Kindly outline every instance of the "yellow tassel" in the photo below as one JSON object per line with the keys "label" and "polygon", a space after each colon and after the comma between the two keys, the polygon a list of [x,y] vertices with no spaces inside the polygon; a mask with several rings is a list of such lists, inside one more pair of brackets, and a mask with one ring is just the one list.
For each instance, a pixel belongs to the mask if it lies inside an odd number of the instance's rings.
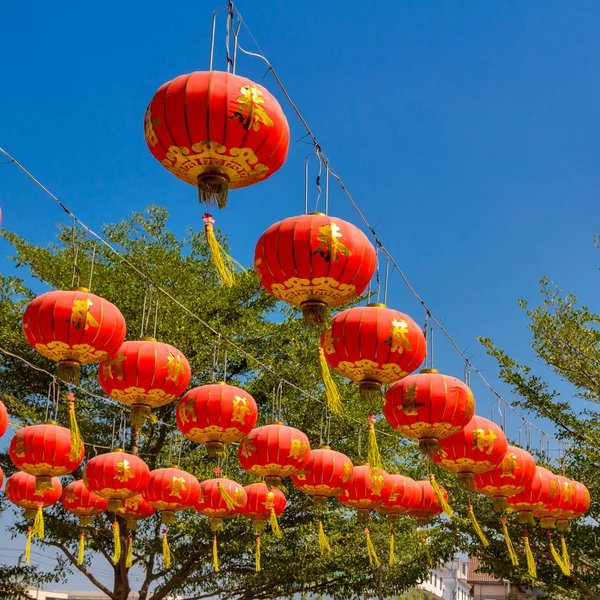
{"label": "yellow tassel", "polygon": [[167,535],[167,530],[163,528],[162,533],[162,542],[163,562],[166,569],[171,569],[171,553],[168,542]]}
{"label": "yellow tassel", "polygon": [[229,511],[235,511],[235,508],[240,505],[237,504],[232,496],[228,492],[220,482],[216,483],[221,497],[224,501]]}
{"label": "yellow tassel", "polygon": [[243,267],[228,255],[220,244],[215,235],[213,226],[214,220],[210,214],[206,213],[203,219],[205,223],[205,233],[207,242],[213,263],[216,269],[219,278],[224,286],[230,287],[234,284],[235,267],[238,266],[244,271]]}
{"label": "yellow tassel", "polygon": [[535,561],[530,545],[528,535],[528,531],[523,531],[523,539],[525,550],[529,575],[534,579],[538,578],[537,577],[537,571]]}
{"label": "yellow tassel", "polygon": [[260,537],[256,537],[255,558],[255,571],[260,573],[261,569],[261,539]]}
{"label": "yellow tassel", "polygon": [[570,565],[564,563],[563,559],[560,555],[556,550],[550,538],[549,545],[552,556],[562,572],[566,576],[570,576]]}
{"label": "yellow tassel", "polygon": [[389,561],[389,565],[395,565],[396,563],[395,552],[395,542],[394,531],[390,529],[390,548]]}
{"label": "yellow tassel", "polygon": [[322,556],[327,552],[331,551],[331,547],[324,531],[323,523],[320,520],[318,523],[318,538],[319,542],[320,552]]}
{"label": "yellow tassel", "polygon": [[342,412],[343,405],[338,388],[331,374],[325,355],[323,348],[319,346],[319,361],[322,380],[324,384],[326,401],[328,406],[332,413],[338,414]]}
{"label": "yellow tassel", "polygon": [[117,521],[112,523],[113,531],[114,552],[113,557],[113,565],[117,565],[121,557],[121,551],[120,530],[119,525]]}
{"label": "yellow tassel", "polygon": [[133,563],[133,535],[129,535],[128,538],[128,543],[126,559],[126,568],[131,568]]}
{"label": "yellow tassel", "polygon": [[502,529],[508,552],[513,566],[519,566],[518,558],[507,528],[507,520],[508,519],[505,518],[501,519]]}
{"label": "yellow tassel", "polygon": [[374,424],[375,419],[374,415],[369,415],[368,434],[368,462],[370,466],[370,471],[371,477],[374,470],[379,469],[383,469],[383,462],[379,451]]}
{"label": "yellow tassel", "polygon": [[429,565],[432,566],[433,564],[432,558],[430,554],[428,544],[426,538],[423,536],[421,536],[420,539],[424,547],[426,555],[427,560]]}
{"label": "yellow tassel", "polygon": [[134,429],[141,430],[143,423],[147,421],[155,425],[158,421],[157,417],[153,414],[151,406],[139,404],[136,404],[131,407],[130,420],[131,424]]}
{"label": "yellow tassel", "polygon": [[215,572],[219,573],[218,547],[217,549],[217,537],[215,534],[213,537],[213,564]]}
{"label": "yellow tassel", "polygon": [[375,548],[370,537],[369,529],[365,528],[364,530],[366,537],[367,553],[368,551],[369,562],[371,566],[380,566],[381,562],[377,555]]}
{"label": "yellow tassel", "polygon": [[272,533],[278,538],[283,538],[283,534],[280,527],[278,523],[277,516],[273,507],[271,507],[270,516],[269,520],[271,528]]}
{"label": "yellow tassel", "polygon": [[489,546],[489,542],[486,537],[478,522],[474,513],[472,505],[469,504],[468,509],[468,517],[472,524],[473,529],[479,538],[483,546],[485,547]]}
{"label": "yellow tassel", "polygon": [[82,452],[82,441],[76,417],[74,399],[74,394],[69,392],[68,397],[69,401],[68,405],[69,421],[69,425],[71,440],[69,458],[74,461],[78,460],[81,456]]}
{"label": "yellow tassel", "polygon": [[77,563],[79,565],[83,564],[84,560],[85,542],[85,532],[81,530],[80,534]]}
{"label": "yellow tassel", "polygon": [[435,479],[434,475],[430,473],[429,478],[433,489],[436,494],[440,504],[443,510],[447,515],[448,517],[452,518],[456,517],[453,511],[445,497],[444,492]]}
{"label": "yellow tassel", "polygon": [[562,556],[563,562],[567,567],[570,571],[570,561],[568,552],[564,535],[560,535],[561,540]]}
{"label": "yellow tassel", "polygon": [[40,539],[44,539],[45,535],[44,520],[42,508],[38,507],[35,515],[34,522],[32,530],[32,536],[36,536]]}
{"label": "yellow tassel", "polygon": [[33,536],[32,527],[28,527],[27,539],[26,543],[25,552],[25,564],[29,564],[30,560],[31,548],[32,538]]}

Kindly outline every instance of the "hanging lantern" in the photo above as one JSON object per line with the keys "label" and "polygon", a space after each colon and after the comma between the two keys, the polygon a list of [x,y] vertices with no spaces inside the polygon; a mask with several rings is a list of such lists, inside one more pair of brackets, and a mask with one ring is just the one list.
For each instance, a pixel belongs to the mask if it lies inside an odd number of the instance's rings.
{"label": "hanging lantern", "polygon": [[310,458],[310,446],[307,436],[297,429],[276,422],[259,428],[253,429],[247,437],[242,440],[238,450],[238,458],[243,469],[264,478],[269,488],[279,486],[283,478],[304,470]]}
{"label": "hanging lantern", "polygon": [[181,180],[197,187],[200,201],[223,209],[227,202],[228,190],[246,187],[268,178],[282,166],[287,155],[290,136],[287,121],[279,104],[266,89],[244,77],[227,72],[209,71],[180,76],[160,87],[149,104],[144,119],[145,138],[150,152],[168,170]]}
{"label": "hanging lantern", "polygon": [[6,408],[2,401],[0,401],[0,438],[7,432],[9,422],[8,417],[8,413]]}
{"label": "hanging lantern", "polygon": [[33,520],[33,524],[28,527],[27,542],[25,552],[25,562],[29,565],[31,543],[34,536],[44,540],[44,528],[43,509],[57,503],[61,499],[62,487],[59,480],[55,477],[50,480],[50,486],[42,490],[37,490],[35,477],[20,471],[13,474],[6,482],[5,493],[9,501],[19,507],[25,509],[24,518]]}
{"label": "hanging lantern", "polygon": [[430,456],[432,460],[446,470],[456,473],[459,481],[464,485],[468,487],[472,485],[474,474],[489,471],[501,463],[507,452],[508,445],[506,437],[501,428],[491,421],[479,416],[474,416],[465,427],[453,435],[438,441],[438,447],[434,450],[430,450]]}
{"label": "hanging lantern", "polygon": [[542,467],[537,467],[542,474],[542,477],[549,482],[547,489],[542,486],[542,493],[538,505],[533,507],[533,516],[540,519],[540,526],[544,528],[555,528],[556,525],[555,520],[560,515],[561,509],[561,495],[563,490],[559,476]]}
{"label": "hanging lantern", "polygon": [[77,469],[84,459],[84,445],[79,441],[79,448],[72,448],[70,430],[52,423],[29,426],[21,429],[12,438],[9,447],[9,454],[12,462],[18,469],[35,477],[38,491],[51,485],[51,478],[70,474]]}
{"label": "hanging lantern", "polygon": [[147,487],[143,492],[144,499],[148,501],[153,507],[162,511],[162,523],[172,525],[175,521],[175,512],[195,507],[200,493],[200,486],[198,481],[193,475],[175,467],[156,469],[150,472],[150,479]]}
{"label": "hanging lantern", "polygon": [[88,461],[83,474],[84,484],[93,492],[108,500],[108,509],[113,512],[123,506],[123,500],[133,497],[146,489],[150,478],[149,468],[141,458],[127,453],[120,449],[115,449],[109,453],[96,456]]}
{"label": "hanging lantern", "polygon": [[287,502],[284,493],[280,490],[276,488],[269,489],[265,482],[258,482],[244,487],[247,497],[247,503],[240,509],[240,514],[252,521],[254,533],[258,534],[263,532],[267,521],[271,521],[273,533],[276,533],[279,529],[277,522],[277,517],[284,511]]}
{"label": "hanging lantern", "polygon": [[237,387],[222,382],[214,384],[202,386],[191,389],[182,397],[177,406],[176,413],[177,426],[184,436],[197,443],[206,445],[208,456],[212,458],[224,453],[225,444],[238,442],[251,432],[256,423],[258,416],[258,410],[255,400],[245,391]]}
{"label": "hanging lantern", "polygon": [[535,460],[529,452],[514,446],[508,446],[507,452],[501,464],[491,470],[474,476],[473,489],[491,499],[494,508],[498,513],[509,507],[507,498],[522,492],[532,483],[536,470]]}
{"label": "hanging lantern", "polygon": [[124,342],[115,353],[99,364],[98,379],[103,389],[109,396],[126,405],[131,406],[131,424],[138,429],[145,418],[151,418],[151,408],[158,408],[174,401],[186,390],[191,378],[191,371],[188,361],[180,351],[169,344],[158,342],[153,338],[146,337],[139,340]]}
{"label": "hanging lantern", "polygon": [[58,363],[57,376],[65,382],[79,384],[80,365],[96,363],[113,354],[123,342],[126,334],[125,320],[117,307],[106,300],[89,292],[86,288],[76,288],[70,291],[52,291],[39,296],[29,303],[24,313],[22,329],[27,342],[43,356]]}
{"label": "hanging lantern", "polygon": [[569,522],[582,516],[590,508],[591,502],[589,491],[582,483],[559,476],[559,480],[561,487],[561,498],[558,515],[556,521],[556,528],[561,532],[568,531],[570,527]]}
{"label": "hanging lantern", "polygon": [[386,515],[390,524],[393,525],[397,522],[399,516],[410,514],[411,510],[417,509],[421,506],[422,498],[422,491],[420,486],[411,478],[398,474],[387,474],[387,484],[383,489],[380,501],[375,508],[379,512]]}
{"label": "hanging lantern", "polygon": [[509,507],[518,512],[520,523],[526,524],[535,525],[534,511],[545,509],[553,507],[557,510],[560,499],[560,493],[558,481],[554,475],[544,468],[537,466],[535,475],[531,483],[524,491],[509,497],[508,500]]}
{"label": "hanging lantern", "polygon": [[475,405],[473,395],[468,386],[456,378],[440,374],[434,369],[424,369],[419,374],[411,375],[390,386],[387,392],[383,409],[383,414],[392,427],[403,435],[418,439],[421,450],[427,453],[436,449],[439,440],[456,434],[467,425],[474,415]]}
{"label": "hanging lantern", "polygon": [[92,522],[91,517],[102,513],[108,510],[108,501],[87,488],[82,480],[78,480],[71,483],[64,489],[61,500],[62,505],[66,510],[79,517],[79,524],[82,526],[91,526]]}
{"label": "hanging lantern", "polygon": [[[196,505],[196,510],[209,518],[211,530],[216,531],[223,528],[223,519],[232,517],[242,513],[247,502],[247,495],[244,487],[240,484],[225,477],[218,477],[200,482],[200,493]],[[221,470],[216,468],[214,473],[220,476]]]}
{"label": "hanging lantern", "polygon": [[[409,515],[416,518],[420,524],[427,524],[433,518],[440,515],[444,512],[441,502],[430,481],[425,480],[421,480],[416,482],[421,492],[421,500],[418,507],[408,511]],[[448,503],[448,495],[445,489],[440,485],[439,487],[446,503]]]}
{"label": "hanging lantern", "polygon": [[368,520],[370,516],[370,510],[375,508],[381,502],[384,490],[388,485],[388,474],[381,469],[373,469],[367,464],[363,464],[354,468],[354,480],[344,493],[338,496],[338,500],[343,504],[357,510],[357,513],[359,522],[364,522]]}
{"label": "hanging lantern", "polygon": [[422,331],[410,317],[398,311],[388,308],[382,304],[377,303],[349,309],[335,315],[321,335],[321,348],[328,365],[343,376],[359,384],[361,395],[367,399],[371,397],[380,398],[382,385],[398,381],[419,367],[425,358],[426,344]]}
{"label": "hanging lantern", "polygon": [[349,222],[320,213],[313,213],[288,218],[274,224],[265,231],[259,239],[255,250],[254,267],[261,283],[269,293],[280,300],[301,308],[306,322],[325,323],[329,308],[345,305],[360,296],[366,289],[374,273],[377,260],[374,248],[363,232]]}
{"label": "hanging lantern", "polygon": [[133,530],[137,530],[137,522],[151,517],[155,514],[156,510],[140,493],[123,501],[121,506],[114,512],[119,516],[126,520],[128,529]]}

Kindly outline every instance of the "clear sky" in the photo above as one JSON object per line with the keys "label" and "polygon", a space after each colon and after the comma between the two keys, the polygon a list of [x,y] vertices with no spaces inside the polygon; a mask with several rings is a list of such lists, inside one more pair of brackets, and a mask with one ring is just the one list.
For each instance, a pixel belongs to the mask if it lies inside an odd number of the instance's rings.
{"label": "clear sky", "polygon": [[[495,384],[496,368],[473,338],[488,335],[518,360],[532,361],[524,319],[514,300],[519,296],[536,301],[536,280],[547,274],[595,308],[598,257],[592,241],[600,215],[598,197],[600,42],[597,32],[600,4],[594,1],[494,2],[440,0],[436,2],[307,0],[300,2],[239,0],[236,5],[312,128],[326,154],[419,293],[459,343]],[[1,76],[4,92],[0,97],[0,145],[13,154],[94,229],[157,201],[169,207],[175,232],[202,226],[195,189],[175,179],[153,159],[145,146],[142,123],[146,104],[160,84],[180,74],[207,69],[212,3],[116,2],[64,4],[37,1],[5,4],[0,22]],[[259,60],[240,56],[237,71],[267,86],[282,103],[292,130],[292,145],[286,166],[265,183],[231,194],[229,208],[216,215],[218,225],[229,234],[234,257],[250,264],[256,238],[274,221],[303,211],[303,159],[311,148],[299,140],[305,132]],[[40,243],[52,241],[63,212],[10,165],[0,166],[0,200],[4,226]],[[394,273],[387,302],[423,322],[423,313]],[[436,367],[461,377],[464,365],[436,332]],[[359,222],[338,189],[332,186],[330,213]],[[479,413],[489,417],[492,395],[473,380]],[[218,23],[215,68],[224,69],[224,23]],[[7,245],[0,245],[0,269],[11,270]],[[243,31],[240,44],[254,51],[252,39]]]}

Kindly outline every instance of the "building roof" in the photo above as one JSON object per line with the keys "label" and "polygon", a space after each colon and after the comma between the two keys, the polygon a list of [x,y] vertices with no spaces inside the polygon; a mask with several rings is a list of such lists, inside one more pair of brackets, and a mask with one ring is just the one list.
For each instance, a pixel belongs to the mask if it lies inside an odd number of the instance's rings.
{"label": "building roof", "polygon": [[491,575],[484,573],[479,572],[479,568],[481,567],[481,563],[477,557],[470,556],[468,562],[468,568],[467,579],[469,583],[498,583],[502,584],[508,580],[503,579],[499,579]]}

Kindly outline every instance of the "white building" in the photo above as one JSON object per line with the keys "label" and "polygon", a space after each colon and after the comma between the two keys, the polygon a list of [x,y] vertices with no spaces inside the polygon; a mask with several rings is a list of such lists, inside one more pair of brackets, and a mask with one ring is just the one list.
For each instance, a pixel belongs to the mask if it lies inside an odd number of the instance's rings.
{"label": "white building", "polygon": [[455,557],[453,560],[432,570],[427,579],[416,586],[417,590],[422,592],[426,598],[445,600],[473,600],[471,593],[471,588],[467,580],[468,571],[467,562],[459,557]]}

